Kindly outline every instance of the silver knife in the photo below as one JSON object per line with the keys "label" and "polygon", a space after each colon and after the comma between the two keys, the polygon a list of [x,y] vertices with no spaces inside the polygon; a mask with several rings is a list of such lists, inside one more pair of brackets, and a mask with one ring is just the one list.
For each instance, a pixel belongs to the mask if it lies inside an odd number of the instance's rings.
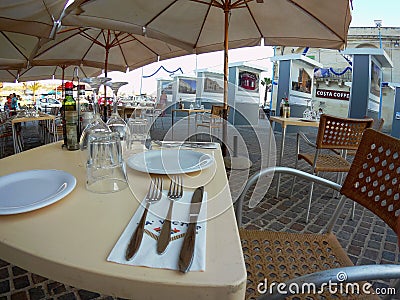
{"label": "silver knife", "polygon": [[191,148],[210,149],[217,149],[218,147],[217,143],[211,142],[183,142],[165,141],[155,141],[153,142],[162,147],[170,148],[181,147]]}
{"label": "silver knife", "polygon": [[204,188],[205,187],[201,186],[196,189],[192,197],[190,208],[190,215],[189,221],[190,223],[186,232],[180,253],[179,258],[179,263],[178,263],[180,271],[186,273],[189,269],[193,261],[196,237],[196,230],[198,217],[200,212],[202,203]]}

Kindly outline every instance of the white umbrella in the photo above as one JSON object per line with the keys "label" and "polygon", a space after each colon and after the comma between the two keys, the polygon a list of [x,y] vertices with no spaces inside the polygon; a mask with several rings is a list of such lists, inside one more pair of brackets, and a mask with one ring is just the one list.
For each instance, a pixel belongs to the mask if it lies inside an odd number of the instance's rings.
{"label": "white umbrella", "polygon": [[348,30],[351,20],[350,5],[349,0],[198,0],[160,0],[156,1],[140,0],[94,0],[90,1],[76,0],[66,11],[63,23],[74,25],[99,27],[136,33],[163,40],[187,50],[199,53],[214,51],[224,49],[224,104],[228,104],[228,49],[240,47],[258,45],[262,39],[265,45],[298,46],[342,49],[346,43]]}
{"label": "white umbrella", "polygon": [[0,30],[19,33],[22,33],[43,38],[50,38],[53,36],[60,25],[67,2],[66,0],[0,0]]}
{"label": "white umbrella", "polygon": [[33,57],[31,65],[82,65],[90,67],[102,69],[107,73],[109,70],[126,72],[127,68],[134,69],[156,61],[183,55],[190,53],[165,42],[125,32],[104,29],[72,27],[63,27],[57,34],[54,40],[50,40],[41,47]]}

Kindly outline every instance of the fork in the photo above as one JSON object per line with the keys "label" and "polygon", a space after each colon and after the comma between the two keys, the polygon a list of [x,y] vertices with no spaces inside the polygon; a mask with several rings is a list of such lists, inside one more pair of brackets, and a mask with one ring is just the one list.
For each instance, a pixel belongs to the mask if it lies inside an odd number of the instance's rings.
{"label": "fork", "polygon": [[146,206],[142,216],[138,225],[134,233],[131,238],[126,250],[125,256],[126,260],[131,259],[137,252],[141,244],[144,232],[144,228],[146,220],[148,209],[149,211],[150,204],[158,202],[161,198],[162,194],[162,190],[163,180],[161,177],[156,177],[151,180],[148,192],[146,196]]}
{"label": "fork", "polygon": [[182,198],[183,192],[182,179],[180,176],[176,176],[172,178],[171,177],[171,181],[168,193],[168,199],[171,200],[170,203],[166,218],[165,219],[158,239],[157,248],[157,254],[163,254],[170,242],[171,226],[172,211],[174,202]]}

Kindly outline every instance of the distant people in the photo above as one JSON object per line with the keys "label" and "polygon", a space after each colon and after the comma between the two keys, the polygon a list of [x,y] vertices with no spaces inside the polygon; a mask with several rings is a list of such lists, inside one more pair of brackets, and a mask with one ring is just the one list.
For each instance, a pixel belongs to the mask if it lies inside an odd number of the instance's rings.
{"label": "distant people", "polygon": [[15,111],[18,109],[18,99],[15,93],[12,94],[11,109]]}
{"label": "distant people", "polygon": [[165,114],[165,108],[167,104],[167,93],[166,95],[165,90],[163,90],[161,95],[160,98],[159,102],[159,106],[162,111],[162,114],[160,115],[164,116]]}
{"label": "distant people", "polygon": [[8,107],[8,110],[11,110],[12,106],[11,107],[12,101],[12,95],[11,93],[8,97],[7,95],[7,100],[5,105]]}

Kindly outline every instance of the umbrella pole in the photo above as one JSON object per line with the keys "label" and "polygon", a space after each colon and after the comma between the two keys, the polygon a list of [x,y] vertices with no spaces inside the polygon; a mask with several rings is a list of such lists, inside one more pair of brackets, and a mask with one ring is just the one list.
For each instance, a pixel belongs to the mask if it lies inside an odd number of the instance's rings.
{"label": "umbrella pole", "polygon": [[[107,122],[108,112],[107,94],[106,84],[105,86],[104,84],[104,101],[103,118],[104,122]],[[109,48],[107,47],[105,48],[106,52],[105,57],[104,72],[106,78],[108,75],[108,66]]]}
{"label": "umbrella pole", "polygon": [[224,110],[223,119],[224,117],[222,136],[222,146],[221,148],[223,157],[227,156],[227,149],[226,145],[227,141],[227,119],[228,97],[228,71],[229,73],[228,64],[228,52],[229,46],[228,42],[229,38],[229,25],[230,1],[226,1],[226,6],[224,10],[225,24],[224,29],[225,27],[224,40],[224,98],[223,96],[224,102]]}

